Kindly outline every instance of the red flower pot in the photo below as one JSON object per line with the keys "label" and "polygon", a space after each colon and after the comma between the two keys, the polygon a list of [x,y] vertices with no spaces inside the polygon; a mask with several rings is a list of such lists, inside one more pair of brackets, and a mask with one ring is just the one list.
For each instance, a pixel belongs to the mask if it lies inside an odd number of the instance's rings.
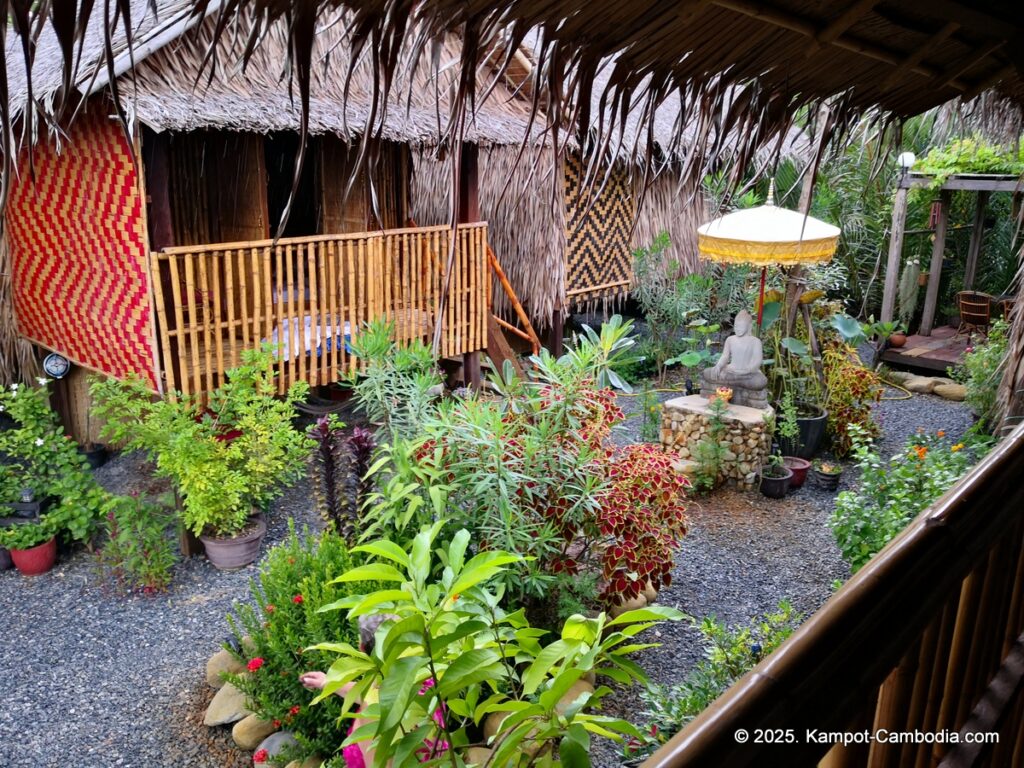
{"label": "red flower pot", "polygon": [[794,490],[800,488],[804,483],[811,465],[810,461],[798,457],[786,456],[783,460],[786,467],[792,471],[793,475],[790,481],[789,489]]}
{"label": "red flower pot", "polygon": [[10,549],[11,557],[18,571],[23,575],[30,576],[42,574],[49,571],[55,564],[57,555],[56,538],[54,537],[47,542],[25,550]]}

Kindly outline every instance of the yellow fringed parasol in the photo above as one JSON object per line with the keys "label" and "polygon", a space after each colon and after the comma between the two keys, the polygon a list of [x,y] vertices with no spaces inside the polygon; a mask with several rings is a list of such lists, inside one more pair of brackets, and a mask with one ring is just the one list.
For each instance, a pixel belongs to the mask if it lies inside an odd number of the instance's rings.
{"label": "yellow fringed parasol", "polygon": [[758,313],[758,328],[762,322],[766,268],[770,264],[787,266],[828,262],[834,254],[841,232],[839,228],[811,217],[774,205],[774,181],[770,185],[768,199],[765,205],[733,212],[698,227],[698,249],[701,255],[713,261],[725,263],[744,263],[762,267]]}

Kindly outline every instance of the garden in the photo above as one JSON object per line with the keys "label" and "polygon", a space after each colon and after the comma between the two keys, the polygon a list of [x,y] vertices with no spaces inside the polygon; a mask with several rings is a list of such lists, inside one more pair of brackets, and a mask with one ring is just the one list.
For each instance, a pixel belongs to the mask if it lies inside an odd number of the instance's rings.
{"label": "garden", "polygon": [[[880,354],[914,317],[887,323],[873,320],[870,289],[853,293],[867,239],[846,228],[836,259],[801,271],[793,292],[794,270],[715,264],[688,275],[666,259],[667,235],[635,252],[635,292],[626,313],[581,319],[557,355],[541,349],[519,377],[510,367],[490,373],[480,390],[449,389],[426,343],[396,344],[386,322],[369,323],[350,339],[363,369],[344,384],[351,397],[343,413],[311,418],[297,407],[309,394],[304,383],[278,397],[273,350],[251,351],[209,397],[155,398],[142,381],[97,379],[92,385],[93,414],[114,457],[100,467],[62,430],[46,379],[0,390],[0,499],[10,511],[0,532],[0,603],[5,606],[3,664],[8,701],[1,718],[0,764],[14,766],[63,765],[69,754],[82,765],[311,766],[405,765],[570,766],[639,764],[782,642],[840,586],[981,459],[994,443],[996,374],[1008,344],[1005,321],[972,339],[963,361],[940,377],[913,376],[884,367]],[[825,217],[850,163],[843,154],[832,160],[819,203]],[[759,186],[736,208],[762,200]]]}

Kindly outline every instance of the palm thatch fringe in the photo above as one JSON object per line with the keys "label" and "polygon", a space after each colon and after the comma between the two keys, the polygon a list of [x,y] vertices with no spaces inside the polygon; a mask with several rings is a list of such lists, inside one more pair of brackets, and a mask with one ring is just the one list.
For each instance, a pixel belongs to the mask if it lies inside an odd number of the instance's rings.
{"label": "palm thatch fringe", "polygon": [[[553,195],[553,178],[561,178],[561,163],[549,148],[533,148],[520,155],[519,146],[490,146],[481,148],[479,155],[479,198],[481,218],[488,222],[489,242],[535,327],[541,331],[549,325],[553,311],[565,307],[565,206],[563,197]],[[452,200],[452,179],[450,163],[429,149],[412,153],[414,170],[410,203],[414,221],[422,226],[451,222]],[[512,309],[504,293],[494,285],[494,309],[501,315],[511,318]]]}
{"label": "palm thatch fringe", "polygon": [[26,383],[41,373],[34,346],[20,337],[16,330],[14,313],[11,271],[11,262],[5,233],[0,232],[0,386],[8,386],[13,383]]}
{"label": "palm thatch fringe", "polygon": [[681,185],[679,176],[674,172],[666,170],[647,183],[647,190],[643,190],[644,182],[640,176],[634,176],[634,195],[640,203],[631,243],[634,248],[649,246],[661,232],[668,232],[672,244],[665,253],[666,269],[675,262],[677,274],[684,275],[699,271],[702,267],[698,256],[696,232],[698,227],[711,217],[701,193],[691,185]]}

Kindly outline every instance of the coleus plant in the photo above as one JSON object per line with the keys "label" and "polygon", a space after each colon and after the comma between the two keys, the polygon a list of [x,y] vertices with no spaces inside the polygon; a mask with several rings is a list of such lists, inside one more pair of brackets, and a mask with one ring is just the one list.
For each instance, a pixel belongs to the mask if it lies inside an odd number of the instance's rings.
{"label": "coleus plant", "polygon": [[[470,747],[488,748],[485,766],[589,766],[590,734],[620,739],[639,736],[637,729],[626,721],[592,712],[611,689],[578,684],[592,672],[624,684],[646,678],[641,668],[627,656],[651,645],[632,641],[637,634],[663,620],[679,620],[683,614],[670,608],[654,607],[625,613],[617,618],[573,616],[564,624],[559,639],[544,645],[540,639],[546,632],[530,627],[522,609],[509,613],[502,609],[502,572],[522,559],[516,555],[491,549],[471,556],[469,531],[459,530],[446,546],[434,548],[442,521],[416,534],[408,552],[385,538],[353,549],[372,559],[338,577],[339,582],[383,581],[392,585],[387,589],[347,598],[320,610],[348,609],[350,618],[383,614],[391,617],[378,627],[372,649],[367,653],[346,643],[321,643],[313,649],[337,654],[317,702],[347,686],[344,711],[349,718],[357,701],[360,724],[348,738],[348,743],[372,742],[373,766],[447,765],[462,768]],[[483,722],[493,712],[503,716],[492,738],[484,737]]]}

